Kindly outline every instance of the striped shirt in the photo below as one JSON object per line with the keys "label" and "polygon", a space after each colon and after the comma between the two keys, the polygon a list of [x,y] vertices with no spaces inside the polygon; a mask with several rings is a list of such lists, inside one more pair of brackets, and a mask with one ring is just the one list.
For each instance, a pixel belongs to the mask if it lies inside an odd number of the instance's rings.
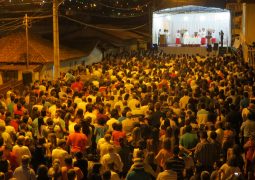
{"label": "striped shirt", "polygon": [[175,171],[171,170],[166,170],[158,174],[157,179],[158,180],[177,180],[177,173]]}
{"label": "striped shirt", "polygon": [[170,159],[172,165],[171,170],[175,171],[177,174],[177,178],[178,180],[182,180],[183,178],[183,172],[185,167],[185,163],[183,159],[178,157],[179,156],[174,156],[171,158]]}
{"label": "striped shirt", "polygon": [[215,157],[211,156],[217,153],[213,152],[215,151],[215,148],[212,148],[211,144],[206,140],[207,141],[203,141],[199,143],[198,143],[195,149],[195,155],[194,153],[195,160],[201,163],[206,169],[206,170],[210,170],[212,168],[215,161]]}

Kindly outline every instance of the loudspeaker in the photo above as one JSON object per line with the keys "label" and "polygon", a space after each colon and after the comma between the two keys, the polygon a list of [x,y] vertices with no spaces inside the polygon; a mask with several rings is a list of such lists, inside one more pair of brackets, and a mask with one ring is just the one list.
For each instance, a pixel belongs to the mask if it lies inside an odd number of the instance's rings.
{"label": "loudspeaker", "polygon": [[23,84],[26,85],[30,85],[32,82],[32,72],[23,72],[22,74]]}
{"label": "loudspeaker", "polygon": [[210,52],[212,51],[212,45],[207,45],[207,51]]}
{"label": "loudspeaker", "polygon": [[218,43],[214,43],[213,50],[216,51],[218,50],[219,44]]}

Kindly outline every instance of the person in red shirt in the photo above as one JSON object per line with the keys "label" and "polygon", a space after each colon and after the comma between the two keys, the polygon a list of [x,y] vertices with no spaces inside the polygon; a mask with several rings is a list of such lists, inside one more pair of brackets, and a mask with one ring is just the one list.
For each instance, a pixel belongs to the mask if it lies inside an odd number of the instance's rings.
{"label": "person in red shirt", "polygon": [[80,81],[80,77],[77,77],[75,82],[73,84],[72,82],[71,88],[73,91],[77,91],[80,92],[81,91],[83,87],[83,83]]}
{"label": "person in red shirt", "polygon": [[79,131],[81,131],[81,126],[78,124],[77,123],[74,127],[75,132],[69,135],[67,141],[67,145],[71,146],[71,153],[82,152],[84,152],[86,148],[87,142],[87,136]]}
{"label": "person in red shirt", "polygon": [[120,123],[114,123],[113,126],[114,131],[112,133],[112,139],[114,143],[116,146],[120,146],[119,140],[120,138],[124,138],[126,137],[126,133],[122,131],[122,124]]}
{"label": "person in red shirt", "polygon": [[11,126],[14,127],[15,131],[18,132],[19,128],[20,117],[21,119],[20,115],[16,115],[15,114],[14,119],[11,120],[10,123]]}

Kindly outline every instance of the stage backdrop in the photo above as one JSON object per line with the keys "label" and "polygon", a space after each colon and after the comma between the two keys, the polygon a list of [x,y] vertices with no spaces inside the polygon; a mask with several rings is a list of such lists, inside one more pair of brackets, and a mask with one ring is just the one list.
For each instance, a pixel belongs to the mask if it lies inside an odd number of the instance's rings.
{"label": "stage backdrop", "polygon": [[217,38],[217,42],[221,41],[220,40],[220,38],[219,33],[222,29],[224,33],[224,45],[230,45],[231,41],[231,34],[230,13],[231,12],[227,11],[225,12],[211,12],[205,13],[207,12],[200,13],[192,12],[180,14],[175,14],[167,13],[169,14],[157,13],[158,12],[153,13],[153,27],[152,32],[153,42],[154,44],[158,43],[159,33],[159,29],[161,29],[161,34],[162,32],[163,34],[165,29],[166,31],[167,43],[170,44],[175,44],[175,41],[177,30],[181,30],[186,29],[188,30],[190,36],[194,34],[194,32],[197,32],[203,28],[208,29],[214,29],[215,31],[215,37]]}

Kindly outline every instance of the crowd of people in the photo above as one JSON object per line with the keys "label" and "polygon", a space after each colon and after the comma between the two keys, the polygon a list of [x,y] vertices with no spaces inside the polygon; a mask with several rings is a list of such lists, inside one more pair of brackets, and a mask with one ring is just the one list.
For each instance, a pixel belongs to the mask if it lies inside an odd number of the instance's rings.
{"label": "crowd of people", "polygon": [[47,80],[36,81],[22,92],[11,89],[0,97],[0,179],[35,180],[45,180],[49,179],[60,180],[117,180],[121,179],[134,180],[181,180],[185,179],[196,180],[254,179],[255,145],[255,75],[253,69],[236,57],[230,55],[226,56],[173,55],[155,51],[109,53],[102,62],[88,66],[84,65],[62,74],[58,80],[51,81]]}

